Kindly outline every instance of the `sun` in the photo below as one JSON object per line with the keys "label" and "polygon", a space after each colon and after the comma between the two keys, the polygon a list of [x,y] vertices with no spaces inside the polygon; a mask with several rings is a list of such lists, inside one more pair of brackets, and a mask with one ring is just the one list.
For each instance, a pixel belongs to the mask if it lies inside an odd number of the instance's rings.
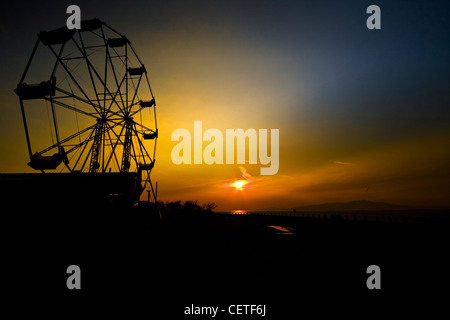
{"label": "sun", "polygon": [[248,182],[244,180],[238,180],[234,182],[231,185],[231,186],[236,188],[236,190],[240,190],[241,191],[243,190],[243,186],[247,184]]}

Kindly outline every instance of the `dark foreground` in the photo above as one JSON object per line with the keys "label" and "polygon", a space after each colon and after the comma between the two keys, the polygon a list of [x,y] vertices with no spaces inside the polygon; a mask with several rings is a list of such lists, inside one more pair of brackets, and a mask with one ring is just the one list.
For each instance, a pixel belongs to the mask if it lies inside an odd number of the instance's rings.
{"label": "dark foreground", "polygon": [[[58,315],[95,309],[103,313],[124,311],[128,313],[139,312],[151,319],[203,318],[197,315],[184,316],[185,306],[217,306],[223,310],[231,304],[244,304],[266,305],[268,319],[300,319],[308,312],[313,312],[319,319],[322,314],[347,316],[351,313],[383,311],[393,307],[410,311],[427,304],[449,305],[449,290],[448,225],[391,223],[276,217],[226,215],[179,218],[160,223],[149,209],[113,209],[81,210],[75,205],[61,210],[37,211],[4,210],[3,215],[4,274],[9,303],[13,304],[16,313],[48,314],[56,311]],[[74,264],[81,268],[81,290],[70,290],[66,288],[67,267]],[[366,285],[368,265],[378,265],[381,269],[381,290],[369,290]],[[295,234],[287,234],[267,225],[283,226],[295,229]],[[218,314],[219,318],[232,319],[245,316]]]}

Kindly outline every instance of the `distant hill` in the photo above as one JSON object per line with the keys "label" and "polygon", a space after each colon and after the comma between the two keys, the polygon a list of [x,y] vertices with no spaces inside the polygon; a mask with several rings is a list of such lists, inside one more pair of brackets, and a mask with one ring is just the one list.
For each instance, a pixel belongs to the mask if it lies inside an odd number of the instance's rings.
{"label": "distant hill", "polygon": [[367,211],[371,210],[375,211],[392,210],[401,210],[414,209],[413,207],[396,205],[383,202],[375,202],[364,200],[360,200],[358,201],[344,202],[328,203],[315,205],[303,206],[294,208],[298,211]]}

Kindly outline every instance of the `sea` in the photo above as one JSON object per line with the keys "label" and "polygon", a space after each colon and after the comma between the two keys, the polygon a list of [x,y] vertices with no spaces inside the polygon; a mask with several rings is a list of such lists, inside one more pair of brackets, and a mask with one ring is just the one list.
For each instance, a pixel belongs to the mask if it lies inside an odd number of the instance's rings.
{"label": "sea", "polygon": [[368,210],[336,211],[281,211],[269,211],[247,210],[233,210],[216,212],[217,215],[248,216],[287,217],[309,219],[328,219],[354,221],[376,222],[397,223],[432,224],[449,224],[450,220],[450,210],[443,210],[439,209],[433,210],[428,209],[422,210],[396,210],[390,211],[386,210],[382,211]]}

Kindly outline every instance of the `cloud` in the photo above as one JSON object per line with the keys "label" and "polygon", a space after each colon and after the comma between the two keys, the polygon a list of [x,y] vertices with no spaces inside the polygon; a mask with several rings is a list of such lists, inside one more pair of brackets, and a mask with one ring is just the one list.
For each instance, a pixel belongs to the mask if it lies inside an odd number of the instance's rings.
{"label": "cloud", "polygon": [[354,163],[339,161],[335,161],[332,163],[336,164],[343,165],[354,165]]}
{"label": "cloud", "polygon": [[241,174],[243,178],[243,179],[247,180],[251,178],[252,177],[246,170],[243,166],[239,166],[240,172],[241,170]]}

